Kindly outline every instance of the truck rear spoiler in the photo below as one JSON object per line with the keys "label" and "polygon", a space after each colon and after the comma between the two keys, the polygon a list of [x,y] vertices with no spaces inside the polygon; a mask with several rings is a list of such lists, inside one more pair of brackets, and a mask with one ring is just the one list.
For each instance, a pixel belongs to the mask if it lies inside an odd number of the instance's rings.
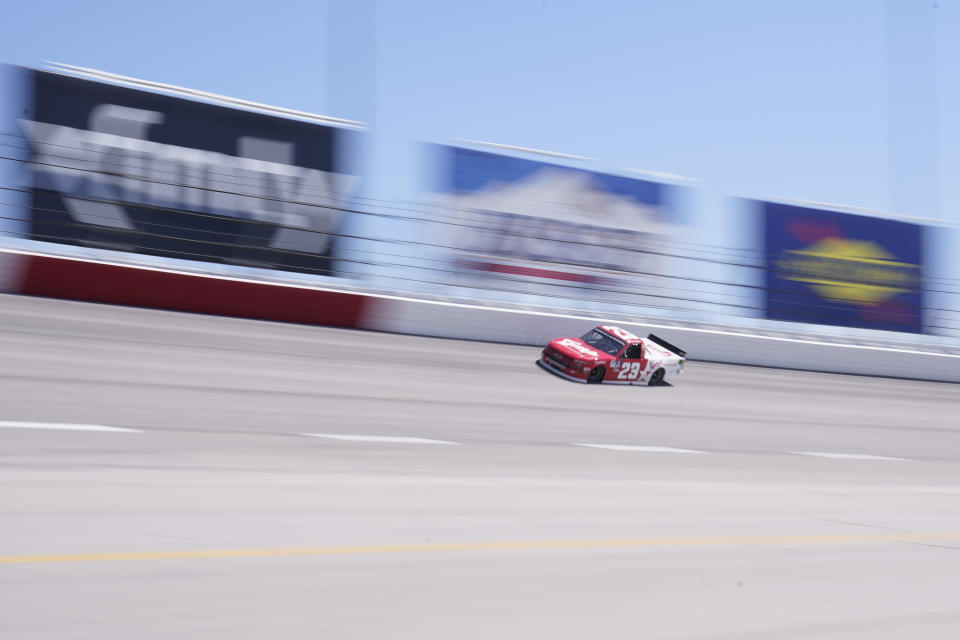
{"label": "truck rear spoiler", "polygon": [[683,358],[686,356],[686,352],[653,334],[652,333],[648,335],[648,340],[649,340],[670,351]]}

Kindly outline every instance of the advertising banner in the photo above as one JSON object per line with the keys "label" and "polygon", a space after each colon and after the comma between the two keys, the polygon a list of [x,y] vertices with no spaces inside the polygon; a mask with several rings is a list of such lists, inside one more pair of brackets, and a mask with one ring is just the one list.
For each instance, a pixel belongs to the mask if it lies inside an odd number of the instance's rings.
{"label": "advertising banner", "polygon": [[924,329],[922,282],[923,278],[922,227],[916,224],[820,209],[768,202],[762,204],[765,229],[766,275],[766,316],[770,319],[918,333]]}
{"label": "advertising banner", "polygon": [[605,299],[637,304],[637,297],[653,289],[664,259],[656,252],[669,230],[665,200],[667,185],[494,153],[455,147],[440,147],[449,181],[444,185],[456,220],[449,228],[448,246],[453,247],[455,267],[464,284],[498,291],[579,299]]}
{"label": "advertising banner", "polygon": [[334,271],[331,260],[342,215],[337,203],[353,182],[338,171],[334,157],[346,131],[319,124],[231,108],[52,73],[33,71],[32,108],[19,121],[30,146],[33,177],[31,239],[179,258],[330,275]]}

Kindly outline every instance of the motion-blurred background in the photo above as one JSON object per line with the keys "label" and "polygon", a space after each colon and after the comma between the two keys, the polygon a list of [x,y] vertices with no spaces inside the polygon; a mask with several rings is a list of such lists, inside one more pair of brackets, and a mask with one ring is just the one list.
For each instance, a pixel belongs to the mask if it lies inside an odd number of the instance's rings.
{"label": "motion-blurred background", "polygon": [[71,256],[102,249],[139,254],[138,262],[230,273],[282,278],[291,272],[313,276],[299,281],[535,307],[792,329],[782,321],[815,324],[817,332],[880,339],[868,330],[889,330],[956,339],[960,335],[956,247],[960,194],[948,178],[956,169],[957,53],[951,30],[960,26],[952,3],[891,2],[663,5],[656,3],[515,3],[451,6],[446,3],[293,3],[271,12],[208,5],[53,4],[7,8],[10,23],[19,27],[4,40],[4,58],[48,70],[5,68],[3,139],[3,228],[10,238],[72,246]]}

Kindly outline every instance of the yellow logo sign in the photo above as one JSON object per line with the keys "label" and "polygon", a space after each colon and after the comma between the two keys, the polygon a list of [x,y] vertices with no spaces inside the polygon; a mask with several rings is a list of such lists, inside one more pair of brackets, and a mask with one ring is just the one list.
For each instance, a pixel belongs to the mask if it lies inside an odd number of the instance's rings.
{"label": "yellow logo sign", "polygon": [[785,251],[777,261],[778,275],[782,278],[805,283],[820,296],[827,299],[852,303],[861,306],[873,306],[902,293],[917,289],[919,278],[919,265],[897,261],[895,257],[874,242],[833,237],[823,239],[803,249]]}

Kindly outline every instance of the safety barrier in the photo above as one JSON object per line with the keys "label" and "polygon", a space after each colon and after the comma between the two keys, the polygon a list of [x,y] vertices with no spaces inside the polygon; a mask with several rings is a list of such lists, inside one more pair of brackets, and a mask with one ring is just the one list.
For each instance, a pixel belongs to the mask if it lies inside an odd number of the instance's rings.
{"label": "safety barrier", "polygon": [[123,264],[5,249],[0,252],[0,289],[12,293],[248,318],[363,329],[426,336],[539,346],[556,336],[581,334],[594,324],[612,321],[640,335],[652,330],[687,351],[691,360],[709,361],[852,374],[960,382],[960,355],[907,345],[887,346],[842,343],[819,339],[752,333],[742,329],[705,328],[672,324],[635,322],[576,315],[491,307],[453,302],[421,299],[190,272],[152,266]]}

